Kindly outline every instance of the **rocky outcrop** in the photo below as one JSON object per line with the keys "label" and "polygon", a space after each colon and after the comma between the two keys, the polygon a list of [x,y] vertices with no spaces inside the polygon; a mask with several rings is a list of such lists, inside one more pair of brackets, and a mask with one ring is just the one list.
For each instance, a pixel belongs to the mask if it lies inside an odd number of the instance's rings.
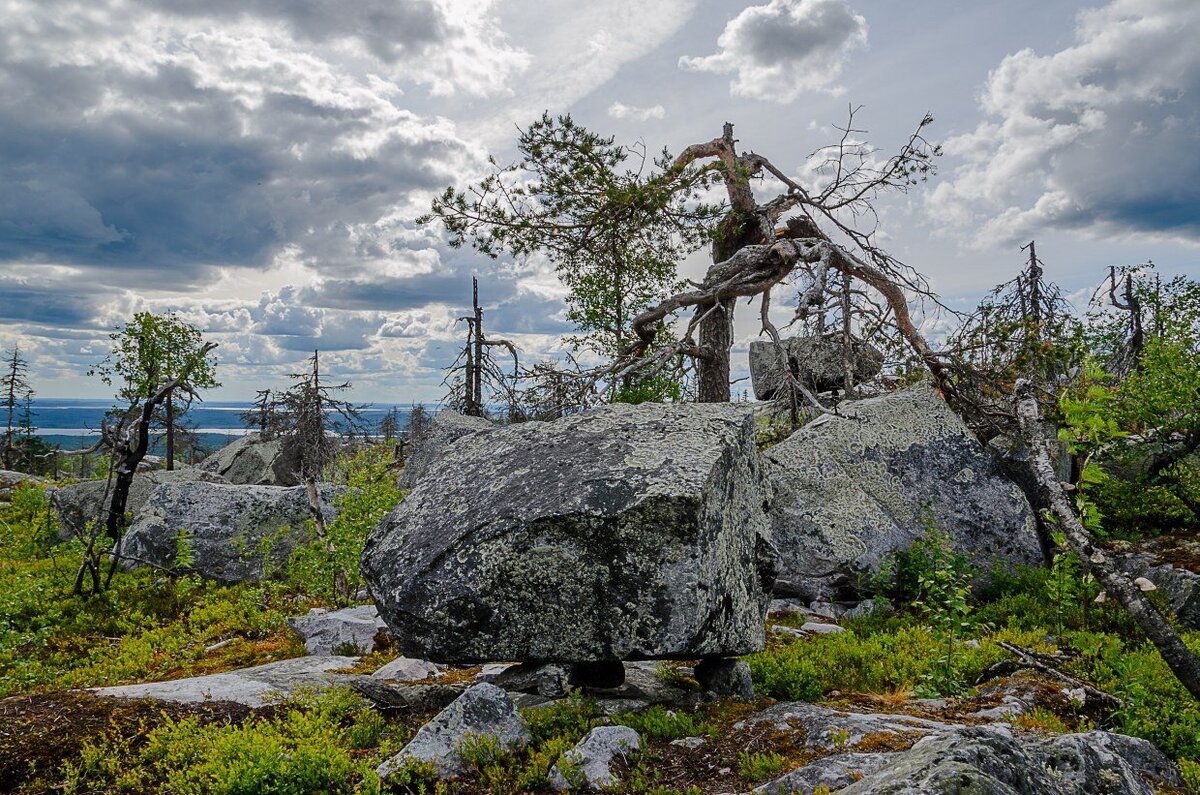
{"label": "rocky outcrop", "polygon": [[[838,334],[820,337],[794,337],[780,340],[788,360],[787,367],[794,366],[800,382],[816,393],[844,388],[844,355],[842,338]],[[753,392],[757,400],[770,400],[784,379],[785,364],[774,343],[766,340],[754,340],[749,347],[749,363]],[[851,370],[853,383],[864,383],[880,373],[884,357],[878,349],[868,343],[855,339],[851,346]]]}
{"label": "rocky outcrop", "polygon": [[481,683],[471,687],[420,729],[409,743],[394,757],[380,765],[377,772],[386,781],[410,762],[432,764],[440,778],[449,778],[466,773],[468,762],[463,758],[464,745],[473,740],[494,740],[501,749],[512,750],[523,748],[530,740],[529,728],[503,690],[491,684]]}
{"label": "rocky outcrop", "polygon": [[624,758],[631,752],[640,750],[642,746],[641,738],[637,731],[627,726],[617,725],[595,727],[570,750],[565,752],[551,770],[549,780],[551,787],[560,792],[576,789],[605,790],[617,784],[618,780],[611,767],[615,758]]}
{"label": "rocky outcrop", "polygon": [[[192,569],[202,576],[228,583],[260,580],[268,573],[281,571],[293,551],[311,539],[308,496],[304,487],[254,486],[191,482],[161,484],[153,491],[121,542],[120,553],[130,565],[146,563],[169,568],[175,568],[181,530],[187,532],[193,556]],[[325,484],[320,489],[325,517],[330,520],[337,514],[332,502],[346,487]]]}
{"label": "rocky outcrop", "polygon": [[[1004,721],[970,726],[898,714],[852,713],[806,703],[781,703],[743,721],[737,728],[770,724],[778,731],[800,732],[813,751],[830,750],[836,751],[754,790],[772,795],[809,791],[823,784],[848,795],[923,795],[971,793],[982,795],[1074,795],[1078,793],[1152,795],[1158,785],[1180,787],[1179,772],[1171,761],[1146,740],[1100,731],[1045,737],[1017,731]],[[868,739],[870,750],[858,746]]]}
{"label": "rocky outcrop", "polygon": [[894,553],[909,546],[926,533],[928,519],[949,534],[955,550],[968,555],[980,572],[989,572],[993,565],[1036,564],[1043,560],[1033,513],[1022,491],[999,472],[997,463],[928,383],[923,383],[885,395],[840,406],[840,416],[822,415],[763,453],[774,493],[770,511],[773,540],[781,554],[778,591],[811,599],[855,599],[861,584]]}
{"label": "rocky outcrop", "polygon": [[13,490],[22,483],[43,484],[47,482],[42,478],[25,473],[8,470],[0,470],[0,502],[6,502],[12,499]]}
{"label": "rocky outcrop", "polygon": [[[58,518],[61,529],[60,535],[64,540],[80,534],[89,521],[98,520],[103,523],[108,504],[106,496],[109,485],[106,480],[90,480],[56,488],[50,494],[52,505]],[[136,520],[150,496],[158,486],[169,483],[203,483],[228,484],[227,480],[220,475],[194,468],[186,468],[171,471],[155,470],[135,473],[127,499],[126,512]]]}
{"label": "rocky outcrop", "polygon": [[585,661],[737,655],[763,648],[768,593],[774,574],[774,552],[766,535],[763,492],[750,411],[735,405],[613,405],[551,422],[529,422],[461,438],[368,538],[361,567],[375,601],[405,654],[441,662],[504,660]]}
{"label": "rocky outcrop", "polygon": [[442,410],[437,415],[421,437],[407,454],[404,468],[399,479],[399,487],[403,490],[411,489],[426,471],[437,468],[443,456],[453,448],[454,444],[465,437],[493,430],[497,427],[485,418],[464,415],[451,410]]}
{"label": "rocky outcrop", "polygon": [[298,453],[292,446],[279,438],[263,439],[260,433],[252,432],[241,437],[205,458],[197,467],[201,470],[219,475],[235,485],[254,485],[295,486],[301,483],[299,475],[300,467]]}
{"label": "rocky outcrop", "polygon": [[288,618],[288,625],[304,640],[306,649],[309,655],[366,654],[374,650],[376,633],[388,631],[374,605],[363,605],[331,611],[314,607],[307,615]]}

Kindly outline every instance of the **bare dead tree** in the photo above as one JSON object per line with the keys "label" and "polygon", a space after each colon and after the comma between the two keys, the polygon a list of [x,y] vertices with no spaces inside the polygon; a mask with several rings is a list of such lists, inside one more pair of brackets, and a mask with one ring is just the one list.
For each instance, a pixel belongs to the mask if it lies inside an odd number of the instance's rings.
{"label": "bare dead tree", "polygon": [[[729,401],[729,357],[734,302],[739,298],[763,297],[763,331],[783,353],[777,331],[769,316],[770,294],[776,286],[802,277],[808,286],[801,293],[801,312],[822,311],[832,272],[852,281],[849,290],[873,293],[882,318],[908,343],[948,395],[954,391],[949,371],[916,329],[906,293],[937,302],[923,277],[874,244],[874,225],[855,222],[874,218],[873,201],[885,191],[903,191],[929,176],[939,149],[924,138],[923,130],[933,121],[927,114],[897,154],[880,163],[876,150],[858,140],[853,108],[839,144],[816,151],[817,171],[826,173],[827,181],[822,188],[807,189],[760,154],[738,154],[731,124],[726,124],[721,137],[685,148],[674,163],[680,169],[704,159],[713,159],[709,167],[720,173],[726,188],[730,209],[715,233],[712,264],[702,282],[651,307],[633,322],[636,341],[609,371],[617,378],[635,369],[658,366],[679,353],[695,358],[700,402]],[[690,308],[694,313],[679,341],[650,356],[660,325],[677,311]],[[768,175],[783,184],[784,191],[765,203],[756,202],[750,180]],[[814,406],[824,409],[804,386],[791,377],[789,387]],[[776,226],[786,213],[798,211],[782,228]]]}
{"label": "bare dead tree", "polygon": [[[507,407],[511,416],[517,409],[517,384],[519,380],[519,361],[516,346],[509,340],[489,337],[484,330],[484,312],[479,301],[478,280],[472,277],[472,314],[456,319],[467,324],[467,335],[464,347],[446,372],[443,382],[449,391],[444,403],[468,416],[486,417],[485,384],[490,400],[500,398]],[[512,357],[512,371],[506,373],[492,353],[492,348],[504,348]]]}
{"label": "bare dead tree", "polygon": [[1015,387],[1015,411],[1025,441],[1032,453],[1032,469],[1042,495],[1069,545],[1104,588],[1122,604],[1154,645],[1174,674],[1193,697],[1200,700],[1200,664],[1167,621],[1126,574],[1119,569],[1081,523],[1055,474],[1044,432],[1035,384],[1026,379],[1019,379]]}

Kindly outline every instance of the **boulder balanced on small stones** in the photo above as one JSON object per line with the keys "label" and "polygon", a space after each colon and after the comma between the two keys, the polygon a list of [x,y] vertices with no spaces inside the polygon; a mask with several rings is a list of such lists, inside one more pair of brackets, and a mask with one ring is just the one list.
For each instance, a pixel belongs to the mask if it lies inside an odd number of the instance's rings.
{"label": "boulder balanced on small stones", "polygon": [[402,504],[377,526],[367,541],[361,568],[377,605],[405,654],[441,662],[513,660],[578,662],[739,655],[763,648],[764,622],[776,554],[766,536],[763,491],[750,411],[734,405],[613,405],[551,422],[528,422],[462,438],[420,480]]}
{"label": "boulder balanced on small stones", "polygon": [[[795,364],[797,375],[801,383],[816,393],[844,388],[844,350],[841,335],[826,336],[794,337],[780,340],[789,362],[785,363],[773,341],[755,340],[749,344],[749,362],[753,392],[757,400],[770,400],[784,380],[785,367]],[[882,367],[884,357],[878,349],[866,342],[856,339],[851,342],[851,373],[853,383],[863,383],[878,375]]]}
{"label": "boulder balanced on small stones", "polygon": [[[120,554],[131,565],[147,563],[163,567],[175,567],[181,531],[187,531],[194,556],[192,567],[201,576],[227,583],[256,581],[285,564],[293,551],[310,540],[308,496],[305,487],[251,486],[197,482],[163,483],[155,489],[121,542]],[[319,489],[326,520],[332,520],[337,513],[332,502],[346,487],[324,484]]]}
{"label": "boulder balanced on small stones", "polygon": [[770,514],[774,542],[781,554],[777,591],[813,600],[855,599],[860,587],[895,552],[910,545],[926,534],[929,521],[949,534],[954,549],[969,556],[980,571],[989,572],[993,565],[1037,564],[1043,560],[1033,513],[1021,489],[1001,474],[994,460],[930,385],[923,383],[879,397],[842,405],[839,416],[822,415],[763,454],[774,491]]}

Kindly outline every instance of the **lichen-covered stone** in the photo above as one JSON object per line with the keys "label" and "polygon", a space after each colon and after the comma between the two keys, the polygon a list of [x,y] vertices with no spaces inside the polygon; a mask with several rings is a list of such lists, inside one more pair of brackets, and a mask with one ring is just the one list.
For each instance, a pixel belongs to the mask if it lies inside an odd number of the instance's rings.
{"label": "lichen-covered stone", "polygon": [[1143,577],[1149,580],[1162,592],[1167,606],[1176,616],[1181,625],[1194,629],[1200,629],[1200,575],[1187,569],[1160,562],[1152,553],[1136,553],[1117,557],[1118,564],[1133,578]]}
{"label": "lichen-covered stone", "polygon": [[706,658],[698,663],[694,670],[694,677],[704,691],[717,695],[729,696],[745,700],[754,699],[754,690],[749,664],[743,660],[727,658]]}
{"label": "lichen-covered stone", "polygon": [[842,416],[821,416],[763,454],[774,491],[770,514],[773,538],[781,556],[777,590],[809,599],[856,598],[861,586],[892,554],[926,535],[928,519],[949,534],[954,549],[969,556],[979,572],[989,572],[993,565],[1035,564],[1043,561],[1034,516],[1024,493],[998,471],[997,463],[928,383],[923,383],[879,397],[840,406]]}
{"label": "lichen-covered stone", "polygon": [[422,436],[408,453],[403,470],[399,479],[399,487],[404,490],[411,489],[427,470],[435,469],[439,466],[443,456],[462,438],[495,429],[495,425],[485,418],[464,415],[451,410],[443,410],[436,415]]}
{"label": "lichen-covered stone", "polygon": [[377,772],[385,781],[397,773],[407,762],[432,763],[441,779],[461,775],[467,771],[467,762],[463,757],[464,745],[472,740],[495,741],[502,750],[516,750],[524,747],[531,738],[528,726],[504,691],[490,683],[480,683],[471,687],[420,729],[399,754],[380,765]]}
{"label": "lichen-covered stone", "polygon": [[386,627],[374,605],[362,605],[331,611],[315,607],[307,615],[287,618],[288,624],[303,639],[309,655],[366,654],[374,650],[376,634],[382,631],[386,632]]}
{"label": "lichen-covered stone", "polygon": [[[108,504],[106,494],[109,485],[107,480],[90,480],[55,488],[50,493],[50,499],[60,523],[60,537],[65,540],[82,533],[88,522],[95,521],[104,522]],[[167,483],[191,483],[196,482],[226,484],[230,483],[223,476],[196,468],[191,467],[172,471],[156,470],[136,473],[132,481],[126,503],[126,513],[136,520],[150,496],[158,486]]]}
{"label": "lichen-covered stone", "polygon": [[821,758],[754,789],[754,793],[764,795],[794,795],[811,793],[823,786],[830,791],[841,789],[866,775],[876,772],[891,763],[896,754],[880,753],[846,752]]}
{"label": "lichen-covered stone", "polygon": [[[293,551],[310,540],[308,496],[305,487],[254,486],[191,482],[161,484],[152,492],[121,544],[120,554],[130,566],[145,563],[166,567],[175,567],[180,531],[187,531],[194,558],[192,569],[202,576],[227,583],[257,581],[272,571],[280,571]],[[345,491],[345,487],[325,484],[320,487],[323,511],[328,521],[335,517],[334,498]]]}
{"label": "lichen-covered stone", "polygon": [[[844,353],[841,335],[825,336],[795,337],[782,339],[781,344],[788,359],[794,361],[799,379],[810,391],[821,392],[844,388]],[[754,340],[749,347],[749,363],[753,392],[757,400],[767,400],[773,397],[783,380],[785,364],[772,340]],[[876,347],[855,338],[851,345],[851,369],[853,383],[861,383],[875,377],[881,370],[884,356]]]}
{"label": "lichen-covered stone", "polygon": [[462,438],[369,536],[361,568],[377,605],[405,654],[442,662],[521,660],[566,662],[738,655],[761,649],[775,554],[766,535],[763,492],[750,411],[734,405],[613,405],[548,423],[532,421]]}
{"label": "lichen-covered stone", "polygon": [[550,772],[549,781],[552,788],[560,792],[580,788],[595,790],[604,790],[617,784],[618,780],[611,768],[614,758],[624,758],[630,753],[641,749],[641,737],[637,731],[626,725],[593,727],[571,750],[564,753]]}
{"label": "lichen-covered stone", "polygon": [[47,482],[39,477],[25,473],[8,470],[0,470],[0,501],[10,501],[14,490],[17,486],[24,483],[41,484]]}
{"label": "lichen-covered stone", "polygon": [[1147,741],[1097,731],[1045,739],[1028,735],[1018,735],[1003,725],[960,727],[957,731],[923,738],[907,751],[896,754],[890,764],[839,791],[844,795],[955,795],[966,792],[975,795],[1154,795],[1158,790],[1155,783],[1178,787],[1181,780],[1173,764]]}
{"label": "lichen-covered stone", "polygon": [[234,485],[256,485],[295,486],[301,483],[298,450],[281,438],[263,439],[259,433],[253,432],[241,437],[206,457],[198,466],[202,470],[220,475]]}

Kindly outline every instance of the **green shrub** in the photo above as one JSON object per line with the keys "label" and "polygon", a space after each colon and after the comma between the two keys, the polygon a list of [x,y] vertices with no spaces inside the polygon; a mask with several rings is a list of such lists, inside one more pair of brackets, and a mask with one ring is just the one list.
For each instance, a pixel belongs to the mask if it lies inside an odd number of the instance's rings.
{"label": "green shrub", "polygon": [[636,730],[644,737],[659,740],[670,740],[685,737],[709,734],[713,728],[699,716],[681,711],[668,709],[661,705],[655,705],[643,711],[623,713],[613,717],[613,723],[627,726]]}
{"label": "green shrub", "polygon": [[739,754],[738,769],[739,776],[749,784],[755,784],[777,776],[782,772],[786,759],[779,754],[772,752],[743,752]]}

